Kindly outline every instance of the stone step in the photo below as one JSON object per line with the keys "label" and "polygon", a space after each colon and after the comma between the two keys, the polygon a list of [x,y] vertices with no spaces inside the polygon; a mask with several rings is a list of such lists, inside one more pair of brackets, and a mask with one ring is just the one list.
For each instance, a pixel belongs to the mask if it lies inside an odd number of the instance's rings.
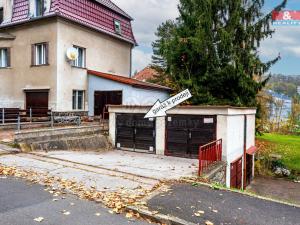
{"label": "stone step", "polygon": [[60,150],[81,151],[106,151],[110,150],[110,147],[109,142],[106,136],[99,134],[95,134],[97,135],[89,135],[63,138],[44,141],[31,143],[30,146],[32,151],[56,151]]}
{"label": "stone step", "polygon": [[100,134],[103,132],[103,128],[98,125],[94,126],[90,126],[74,127],[59,128],[49,129],[34,130],[17,132],[15,134],[15,142],[19,143],[23,143],[30,144],[38,142],[43,142],[57,140],[70,137],[78,137],[91,135]]}

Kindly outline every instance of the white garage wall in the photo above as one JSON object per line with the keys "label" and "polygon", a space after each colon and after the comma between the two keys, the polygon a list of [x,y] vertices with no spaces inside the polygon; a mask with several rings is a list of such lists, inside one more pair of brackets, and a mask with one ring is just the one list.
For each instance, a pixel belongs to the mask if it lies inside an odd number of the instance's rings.
{"label": "white garage wall", "polygon": [[234,161],[243,156],[244,150],[244,115],[235,115],[233,116],[228,116],[227,119],[227,143],[226,150],[227,148],[226,158],[227,164],[226,179],[226,183],[227,187],[230,187],[230,164]]}
{"label": "white garage wall", "polygon": [[89,116],[94,116],[94,91],[123,91],[123,105],[140,106],[147,106],[152,105],[158,100],[163,101],[170,97],[167,91],[148,89],[137,88],[121,83],[106,79],[91,75],[88,75],[88,96],[89,112]]}
{"label": "white garage wall", "polygon": [[251,147],[255,146],[255,118],[256,120],[255,115],[247,115],[247,144],[246,146],[248,150]]}

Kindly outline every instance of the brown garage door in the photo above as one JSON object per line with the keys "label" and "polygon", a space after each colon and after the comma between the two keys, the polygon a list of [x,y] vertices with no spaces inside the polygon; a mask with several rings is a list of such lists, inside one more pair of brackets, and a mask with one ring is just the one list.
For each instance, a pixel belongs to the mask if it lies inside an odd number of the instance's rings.
{"label": "brown garage door", "polygon": [[231,188],[241,189],[242,187],[242,157],[232,163],[231,164],[230,178]]}
{"label": "brown garage door", "polygon": [[168,115],[166,119],[166,127],[167,131],[166,144],[166,155],[169,155],[183,157],[196,158],[198,157],[199,147],[206,144],[216,140],[216,128],[217,120],[216,116],[206,116],[184,115]]}
{"label": "brown garage door", "polygon": [[117,114],[116,121],[116,146],[119,148],[134,150],[144,150],[148,152],[155,153],[155,119],[144,119],[144,115],[140,114]]}

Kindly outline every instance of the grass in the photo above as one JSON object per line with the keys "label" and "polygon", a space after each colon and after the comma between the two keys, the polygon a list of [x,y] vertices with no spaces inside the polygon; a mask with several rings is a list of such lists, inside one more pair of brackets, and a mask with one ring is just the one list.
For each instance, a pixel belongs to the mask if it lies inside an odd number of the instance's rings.
{"label": "grass", "polygon": [[256,138],[260,141],[263,141],[268,144],[269,144],[268,147],[271,148],[269,151],[274,154],[278,154],[282,155],[282,159],[283,163],[287,166],[288,169],[293,170],[297,173],[300,173],[300,136],[285,135],[275,134],[271,133],[273,134],[264,134],[263,136],[259,136]]}

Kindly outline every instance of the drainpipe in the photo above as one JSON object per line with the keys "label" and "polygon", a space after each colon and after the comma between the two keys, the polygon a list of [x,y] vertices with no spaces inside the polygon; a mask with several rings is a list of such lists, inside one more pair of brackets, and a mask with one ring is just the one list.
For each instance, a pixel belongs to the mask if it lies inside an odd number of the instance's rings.
{"label": "drainpipe", "polygon": [[244,115],[244,158],[243,156],[244,160],[244,165],[243,180],[243,189],[247,188],[246,187],[246,180],[247,168],[246,163],[247,165],[247,152],[246,154],[247,150],[247,115]]}
{"label": "drainpipe", "polygon": [[130,72],[129,77],[132,78],[132,51],[134,47],[132,45],[130,52]]}

